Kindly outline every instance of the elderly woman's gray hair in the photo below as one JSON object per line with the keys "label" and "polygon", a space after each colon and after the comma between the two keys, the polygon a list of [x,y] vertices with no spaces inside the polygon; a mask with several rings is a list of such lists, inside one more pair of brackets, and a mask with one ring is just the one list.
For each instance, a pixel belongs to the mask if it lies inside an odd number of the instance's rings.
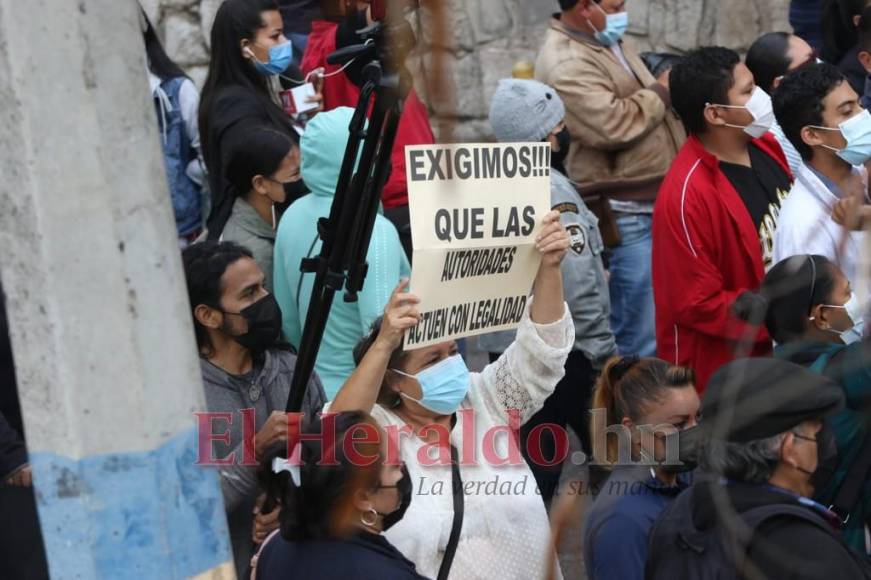
{"label": "elderly woman's gray hair", "polygon": [[715,441],[708,442],[701,459],[701,466],[706,470],[718,475],[735,480],[755,484],[766,483],[772,475],[780,459],[780,449],[786,433],[782,433],[771,437],[752,441],[745,443],[738,443]]}

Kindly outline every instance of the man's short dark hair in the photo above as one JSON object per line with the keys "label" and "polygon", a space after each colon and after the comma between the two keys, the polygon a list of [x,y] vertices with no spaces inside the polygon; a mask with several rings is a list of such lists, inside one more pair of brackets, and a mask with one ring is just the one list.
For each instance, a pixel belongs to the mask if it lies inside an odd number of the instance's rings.
{"label": "man's short dark hair", "polygon": [[694,134],[704,133],[706,127],[704,112],[707,104],[728,104],[728,93],[734,83],[734,68],[740,61],[739,55],[734,51],[721,47],[702,47],[691,52],[673,67],[670,76],[670,84],[672,105],[681,118],[688,132]]}
{"label": "man's short dark hair", "polygon": [[[570,10],[576,6],[581,0],[558,0],[561,10],[564,11]],[[593,0],[593,2],[599,4],[603,0]]]}
{"label": "man's short dark hair", "polygon": [[801,134],[802,129],[809,125],[823,126],[823,102],[827,95],[846,79],[837,67],[826,63],[808,66],[785,76],[772,98],[772,103],[775,116],[785,135],[805,160],[809,160],[813,154],[813,149],[802,141]]}
{"label": "man's short dark hair", "polygon": [[[216,309],[221,308],[220,301],[223,290],[221,279],[228,267],[240,259],[253,257],[249,249],[233,242],[206,241],[187,247],[182,253],[182,257],[192,313],[200,303]],[[200,351],[210,354],[213,348],[207,330],[194,316],[193,320],[197,344]]]}

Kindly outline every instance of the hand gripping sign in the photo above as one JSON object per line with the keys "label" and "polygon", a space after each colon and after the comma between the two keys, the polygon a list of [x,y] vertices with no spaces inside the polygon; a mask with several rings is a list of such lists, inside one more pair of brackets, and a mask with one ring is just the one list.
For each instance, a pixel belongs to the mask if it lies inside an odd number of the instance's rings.
{"label": "hand gripping sign", "polygon": [[421,321],[406,333],[404,348],[408,350],[467,336],[515,328],[522,317],[541,260],[534,243],[541,221],[550,208],[550,147],[547,143],[420,145],[406,148],[407,176],[413,246],[414,250],[411,289],[420,299]]}

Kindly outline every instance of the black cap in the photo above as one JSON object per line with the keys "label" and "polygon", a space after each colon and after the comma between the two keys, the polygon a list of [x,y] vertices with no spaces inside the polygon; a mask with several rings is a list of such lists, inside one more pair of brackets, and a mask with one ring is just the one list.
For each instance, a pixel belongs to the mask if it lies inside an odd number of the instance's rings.
{"label": "black cap", "polygon": [[710,379],[701,404],[701,420],[698,426],[679,433],[680,441],[680,456],[682,460],[695,460],[701,446],[708,438],[739,443],[768,438],[787,431],[808,420],[821,419],[841,410],[845,403],[843,389],[825,376],[793,363],[774,358],[750,358],[736,360],[721,367]]}

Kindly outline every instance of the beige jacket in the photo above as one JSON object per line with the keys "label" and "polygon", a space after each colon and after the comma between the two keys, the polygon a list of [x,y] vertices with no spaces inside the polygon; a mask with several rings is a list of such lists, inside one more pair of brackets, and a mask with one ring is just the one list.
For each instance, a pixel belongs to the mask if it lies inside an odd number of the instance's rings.
{"label": "beige jacket", "polygon": [[621,43],[622,51],[634,75],[629,74],[613,52],[593,38],[581,32],[569,29],[557,19],[553,19],[536,63],[536,79],[557,89],[566,106],[566,122],[572,137],[572,145],[566,164],[570,177],[580,184],[583,193],[604,193],[617,200],[654,200],[661,181],[686,137],[682,124],[670,106],[668,92],[656,82],[636,53],[626,42]]}

